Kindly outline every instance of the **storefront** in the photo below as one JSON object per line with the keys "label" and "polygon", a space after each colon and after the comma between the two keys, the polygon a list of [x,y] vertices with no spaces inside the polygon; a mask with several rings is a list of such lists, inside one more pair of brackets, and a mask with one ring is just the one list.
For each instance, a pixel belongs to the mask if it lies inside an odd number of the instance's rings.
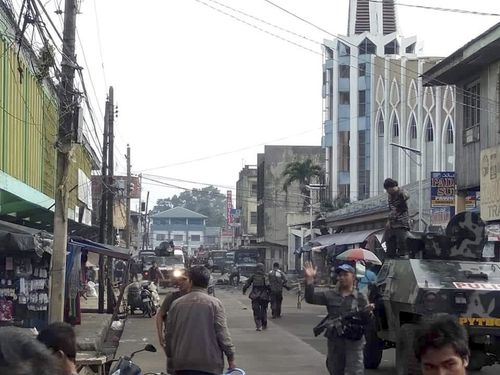
{"label": "storefront", "polygon": [[6,326],[10,325],[29,328],[42,328],[47,324],[49,299],[48,289],[50,264],[50,259],[52,252],[52,236],[45,232],[7,222],[0,221],[0,326]]}

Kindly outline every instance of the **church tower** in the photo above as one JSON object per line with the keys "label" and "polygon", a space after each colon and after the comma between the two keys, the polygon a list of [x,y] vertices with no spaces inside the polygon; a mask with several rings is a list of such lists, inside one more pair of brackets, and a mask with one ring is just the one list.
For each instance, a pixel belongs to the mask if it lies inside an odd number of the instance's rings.
{"label": "church tower", "polygon": [[374,35],[387,35],[393,33],[398,32],[397,18],[394,0],[381,0],[378,2],[366,0],[350,0],[348,31],[348,36],[362,34],[364,31]]}

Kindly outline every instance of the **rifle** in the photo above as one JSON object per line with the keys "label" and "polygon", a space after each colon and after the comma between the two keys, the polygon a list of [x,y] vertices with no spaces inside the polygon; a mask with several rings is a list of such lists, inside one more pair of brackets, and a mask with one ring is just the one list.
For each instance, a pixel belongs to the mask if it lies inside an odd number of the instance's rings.
{"label": "rifle", "polygon": [[346,330],[346,326],[349,321],[357,320],[362,321],[364,320],[362,314],[370,312],[373,310],[373,306],[370,304],[360,310],[356,308],[355,310],[347,313],[342,314],[337,317],[333,318],[328,315],[320,321],[320,323],[313,328],[313,332],[315,337],[316,337],[325,331],[325,337],[330,338],[334,336],[341,337],[345,336]]}

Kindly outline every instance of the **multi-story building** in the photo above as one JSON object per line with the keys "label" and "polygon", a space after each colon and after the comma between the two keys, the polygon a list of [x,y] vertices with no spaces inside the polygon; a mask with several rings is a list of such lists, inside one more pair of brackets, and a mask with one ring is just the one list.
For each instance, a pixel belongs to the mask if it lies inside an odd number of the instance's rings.
{"label": "multi-story building", "polygon": [[246,244],[255,243],[257,234],[257,168],[247,165],[239,172],[239,179],[236,185],[236,208],[239,212],[239,222],[240,226],[236,228],[236,236],[241,244]]}
{"label": "multi-story building", "polygon": [[478,209],[480,200],[480,208],[481,216],[486,220],[500,220],[500,118],[499,114],[500,86],[500,23],[497,24],[453,53],[427,72],[424,79],[426,85],[437,85],[452,84],[456,85],[456,100],[457,104],[456,125],[456,143],[455,149],[456,157],[457,213],[469,209]]}
{"label": "multi-story building", "polygon": [[[285,191],[283,186],[286,178],[283,173],[287,165],[291,162],[311,159],[315,165],[324,165],[324,154],[320,146],[268,146],[264,148],[264,153],[257,155],[257,239],[259,247],[266,247],[266,265],[270,266],[274,260],[288,267],[289,262],[288,245],[288,238],[289,232],[287,220],[287,214],[308,212],[308,195],[304,195],[300,188],[299,183],[295,182]],[[319,208],[319,194],[313,194],[313,205],[315,213]],[[322,181],[318,179],[311,183],[318,183]]]}
{"label": "multi-story building", "polygon": [[[326,152],[326,162],[327,182],[330,186],[332,198],[340,197],[355,201],[375,196],[383,192],[383,180],[388,177],[394,178],[404,185],[430,177],[430,171],[454,171],[455,113],[455,93],[452,87],[423,87],[421,75],[436,63],[439,59],[417,57],[419,50],[416,37],[404,38],[399,29],[394,1],[388,0],[377,2],[366,0],[350,0],[348,35],[324,42],[323,88],[324,122],[322,145]],[[421,160],[417,154],[391,144],[404,146],[421,152]]]}
{"label": "multi-story building", "polygon": [[176,207],[156,214],[151,217],[152,222],[153,248],[157,247],[161,242],[166,241],[173,240],[175,246],[181,247],[187,250],[191,256],[201,245],[204,245],[205,239],[206,223],[207,217],[203,215],[182,207]]}
{"label": "multi-story building", "polygon": [[[49,77],[43,75],[41,63],[29,42],[23,38],[17,41],[18,29],[14,14],[6,2],[0,1],[0,217],[4,220],[15,221],[22,224],[42,228],[50,232],[53,230],[53,211],[56,188],[56,150],[54,146],[57,138],[59,117],[58,99],[55,86]],[[68,179],[69,198],[67,210],[71,232],[94,238],[90,232],[83,234],[91,223],[92,200],[90,176],[92,170],[99,168],[98,159],[84,134],[79,144],[75,144]]]}

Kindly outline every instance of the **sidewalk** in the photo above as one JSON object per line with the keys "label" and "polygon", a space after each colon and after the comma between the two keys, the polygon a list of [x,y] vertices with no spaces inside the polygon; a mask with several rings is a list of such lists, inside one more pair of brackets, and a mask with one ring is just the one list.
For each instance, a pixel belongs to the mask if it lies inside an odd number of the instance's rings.
{"label": "sidewalk", "polygon": [[[241,295],[241,291],[224,290],[218,289],[215,294],[223,303],[225,308],[229,327],[236,350],[236,364],[245,370],[248,375],[301,375],[305,374],[326,375],[325,362],[325,356],[311,346],[270,320],[266,331],[256,332],[249,298]],[[133,351],[144,347],[147,342],[157,346],[158,353],[139,353],[134,359],[144,373],[150,371],[165,371],[165,357],[156,337],[155,325],[154,319],[145,318],[138,316],[132,316],[127,319],[116,355],[129,354]]]}

